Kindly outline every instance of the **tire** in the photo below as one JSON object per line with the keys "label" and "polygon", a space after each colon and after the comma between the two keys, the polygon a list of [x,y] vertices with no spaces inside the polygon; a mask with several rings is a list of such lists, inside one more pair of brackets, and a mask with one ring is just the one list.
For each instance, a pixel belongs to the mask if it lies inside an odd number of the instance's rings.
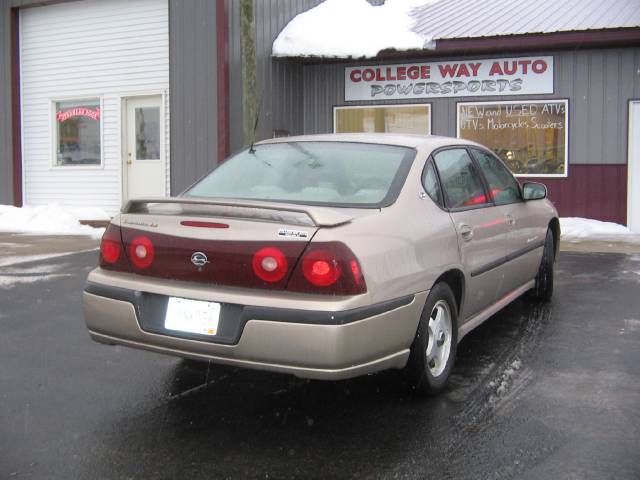
{"label": "tire", "polygon": [[[409,359],[405,371],[405,375],[410,388],[420,395],[432,395],[441,391],[445,386],[454,364],[457,345],[458,310],[454,295],[450,287],[445,283],[437,283],[430,292],[421,315],[416,335],[411,347]],[[441,319],[434,325],[439,314]]]}
{"label": "tire", "polygon": [[535,279],[535,285],[532,291],[532,294],[535,299],[542,301],[549,301],[552,297],[553,294],[554,280],[555,247],[553,234],[549,228],[547,231],[541,263]]}

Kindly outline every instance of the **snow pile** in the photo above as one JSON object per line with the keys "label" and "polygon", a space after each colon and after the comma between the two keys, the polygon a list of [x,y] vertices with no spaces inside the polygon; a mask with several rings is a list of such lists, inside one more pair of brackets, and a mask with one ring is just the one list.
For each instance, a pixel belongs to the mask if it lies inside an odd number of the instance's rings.
{"label": "snow pile", "polygon": [[586,240],[590,240],[620,242],[636,242],[640,243],[640,235],[632,232],[627,227],[615,223],[575,217],[568,217],[564,218],[560,218],[561,232],[561,240],[571,242],[578,242]]}
{"label": "snow pile", "polygon": [[409,15],[411,9],[438,0],[387,0],[383,5],[373,6],[365,0],[327,0],[318,6],[296,16],[280,33],[273,44],[273,56],[313,56],[343,58],[375,57],[381,50],[388,49],[404,50],[434,48],[432,37],[425,38],[411,30],[413,21]]}
{"label": "snow pile", "polygon": [[38,206],[34,207],[26,206],[21,208],[5,205],[0,205],[0,232],[8,232],[38,234],[65,235],[86,235],[95,238],[100,238],[104,232],[104,228],[96,228],[78,223],[80,219],[89,219],[94,220],[110,218],[103,210],[92,208],[79,208],[73,209],[65,208],[55,205]]}

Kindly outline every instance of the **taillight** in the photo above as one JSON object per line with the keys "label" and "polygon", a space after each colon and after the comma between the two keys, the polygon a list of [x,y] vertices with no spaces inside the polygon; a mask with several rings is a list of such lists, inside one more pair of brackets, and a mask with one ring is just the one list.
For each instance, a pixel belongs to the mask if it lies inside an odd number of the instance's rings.
{"label": "taillight", "polygon": [[121,251],[121,245],[119,241],[108,239],[103,239],[101,245],[101,254],[104,261],[111,264],[115,263],[119,259]]}
{"label": "taillight", "polygon": [[288,263],[285,254],[277,248],[273,247],[265,247],[256,252],[253,257],[252,263],[253,271],[261,280],[272,283],[280,281],[286,274],[288,270]]}
{"label": "taillight", "polygon": [[121,260],[122,248],[121,236],[119,227],[113,224],[109,224],[103,235],[100,246],[100,266],[108,268],[113,268]]}
{"label": "taillight", "polygon": [[146,269],[152,264],[155,254],[155,249],[150,239],[145,236],[138,236],[132,240],[128,248],[129,258],[135,267],[142,269]]}
{"label": "taillight", "polygon": [[333,252],[325,250],[316,250],[310,252],[303,257],[302,264],[302,270],[305,278],[313,285],[321,287],[325,287],[334,284],[340,277],[342,273],[342,268],[340,263]]}
{"label": "taillight", "polygon": [[352,251],[345,244],[338,242],[323,242],[309,245],[303,255],[286,288],[293,291],[339,295],[352,295],[366,292],[366,286],[359,263]]}

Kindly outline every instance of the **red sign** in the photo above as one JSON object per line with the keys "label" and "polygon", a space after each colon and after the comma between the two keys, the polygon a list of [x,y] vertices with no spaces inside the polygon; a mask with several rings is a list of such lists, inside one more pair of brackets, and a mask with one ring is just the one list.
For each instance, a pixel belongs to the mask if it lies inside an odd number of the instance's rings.
{"label": "red sign", "polygon": [[81,117],[79,116],[90,118],[94,120],[99,120],[101,111],[99,106],[95,109],[92,109],[84,107],[77,107],[68,110],[62,111],[56,113],[56,118],[58,122],[63,122],[73,117]]}

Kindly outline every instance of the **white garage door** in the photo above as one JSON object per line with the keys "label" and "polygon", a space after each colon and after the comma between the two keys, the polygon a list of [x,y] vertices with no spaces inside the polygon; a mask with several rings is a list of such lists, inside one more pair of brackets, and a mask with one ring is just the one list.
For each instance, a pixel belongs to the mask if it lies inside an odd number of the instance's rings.
{"label": "white garage door", "polygon": [[116,213],[126,195],[126,113],[126,102],[136,98],[159,98],[158,104],[162,109],[159,116],[157,151],[159,170],[148,190],[162,195],[168,191],[168,151],[169,119],[168,106],[169,72],[168,9],[167,0],[83,0],[20,10],[24,201],[30,205],[55,203],[72,208],[98,207],[109,213]]}

